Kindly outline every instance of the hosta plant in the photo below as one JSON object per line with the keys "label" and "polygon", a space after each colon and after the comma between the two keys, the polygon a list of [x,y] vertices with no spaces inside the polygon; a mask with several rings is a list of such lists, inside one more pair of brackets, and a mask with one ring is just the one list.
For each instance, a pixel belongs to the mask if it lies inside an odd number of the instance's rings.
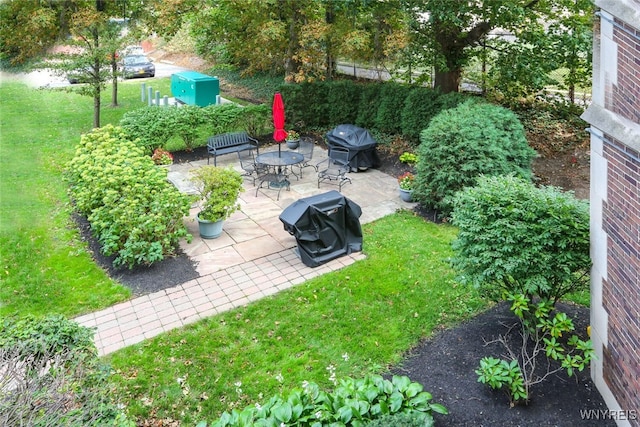
{"label": "hosta plant", "polygon": [[[421,384],[413,382],[406,376],[394,376],[389,381],[378,375],[370,375],[360,379],[348,378],[341,380],[333,392],[322,391],[317,384],[305,382],[302,387],[294,389],[287,396],[275,396],[263,404],[257,404],[239,411],[225,412],[218,420],[211,424],[212,427],[241,426],[308,426],[315,427],[330,426],[365,426],[371,421],[384,416],[405,413],[423,421],[423,425],[433,424],[433,412],[444,414],[449,413],[444,406],[431,402],[433,395],[424,391]],[[197,425],[203,427],[209,426],[205,421]]]}

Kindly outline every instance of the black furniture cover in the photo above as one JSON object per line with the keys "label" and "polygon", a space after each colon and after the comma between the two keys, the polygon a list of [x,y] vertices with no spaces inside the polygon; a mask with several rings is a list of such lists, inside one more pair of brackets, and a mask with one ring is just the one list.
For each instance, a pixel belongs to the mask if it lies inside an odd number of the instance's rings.
{"label": "black furniture cover", "polygon": [[380,166],[380,160],[376,150],[377,142],[366,129],[361,128],[351,124],[340,124],[326,134],[327,142],[329,148],[337,146],[345,148],[349,150],[350,164],[352,171],[365,170],[368,168],[376,168]]}
{"label": "black furniture cover", "polygon": [[283,210],[279,218],[284,223],[284,229],[296,238],[300,258],[306,266],[315,267],[334,259],[362,249],[362,233],[359,218],[361,214],[361,209],[359,205],[343,196],[340,192],[333,190],[325,193],[297,200]]}

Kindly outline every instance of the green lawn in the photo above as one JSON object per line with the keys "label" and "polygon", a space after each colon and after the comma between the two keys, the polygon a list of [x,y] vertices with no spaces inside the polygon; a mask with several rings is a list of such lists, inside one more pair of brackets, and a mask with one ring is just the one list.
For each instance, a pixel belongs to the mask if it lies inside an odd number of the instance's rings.
{"label": "green lawn", "polygon": [[[0,86],[1,111],[0,134],[0,251],[2,262],[0,294],[0,316],[14,313],[42,315],[50,313],[60,313],[70,317],[109,306],[130,296],[128,289],[112,281],[95,264],[70,219],[71,210],[61,172],[73,155],[81,134],[90,130],[93,122],[93,99],[62,90],[36,90],[19,83],[3,82]],[[119,85],[120,108],[110,107],[111,90],[104,92],[101,124],[117,123],[127,109],[142,107],[139,82],[127,82]],[[152,82],[164,93],[168,93],[169,79],[157,79]]]}
{"label": "green lawn", "polygon": [[429,223],[409,212],[402,212],[364,226],[364,249],[368,258],[342,270],[321,276],[289,290],[253,303],[246,307],[213,317],[114,353],[109,359],[117,373],[113,378],[119,397],[128,403],[131,415],[146,417],[152,413],[159,418],[180,419],[184,425],[193,425],[200,419],[214,420],[224,410],[268,400],[271,395],[300,385],[304,380],[316,382],[326,389],[331,387],[329,366],[334,366],[337,379],[346,376],[359,377],[368,372],[383,373],[388,365],[398,363],[405,352],[440,326],[456,323],[477,313],[489,305],[472,291],[456,284],[446,259],[451,255],[450,243],[457,231],[454,227]]}

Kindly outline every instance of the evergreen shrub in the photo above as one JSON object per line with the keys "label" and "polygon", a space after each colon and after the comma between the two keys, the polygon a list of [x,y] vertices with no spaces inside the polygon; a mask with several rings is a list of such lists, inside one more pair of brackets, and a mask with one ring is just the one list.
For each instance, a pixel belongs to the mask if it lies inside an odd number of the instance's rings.
{"label": "evergreen shrub", "polygon": [[405,101],[409,94],[413,88],[403,84],[388,82],[382,86],[380,97],[380,101],[376,117],[376,128],[381,131],[393,134],[400,134],[402,131],[402,112],[404,109]]}
{"label": "evergreen shrub", "polygon": [[455,92],[447,94],[441,94],[438,90],[422,87],[417,87],[410,92],[406,98],[402,112],[402,135],[414,141],[419,141],[419,136],[421,131],[427,128],[432,118],[445,109],[453,108],[469,98],[462,94]]}
{"label": "evergreen shrub", "polygon": [[328,93],[329,87],[329,83],[325,82],[307,82],[294,85],[291,84],[283,85],[280,91],[282,95],[285,107],[285,117],[287,126],[298,128],[326,126],[330,124],[329,119]]}
{"label": "evergreen shrub", "polygon": [[416,166],[416,181],[413,195],[415,200],[427,207],[434,208],[445,216],[449,215],[453,206],[453,195],[467,186],[472,186],[480,175],[501,175],[514,174],[526,179],[532,179],[531,164],[535,151],[528,145],[523,127],[515,114],[503,107],[474,101],[467,101],[455,108],[443,111],[433,118],[427,128],[421,132],[418,153],[419,160]]}
{"label": "evergreen shrub", "polygon": [[361,91],[361,85],[355,83],[350,80],[337,80],[329,83],[328,86],[327,100],[329,112],[329,122],[332,124],[354,124],[358,114],[358,108],[360,103]]}
{"label": "evergreen shrub", "polygon": [[384,83],[380,82],[370,83],[361,86],[361,92],[360,103],[358,107],[358,113],[356,117],[355,124],[360,127],[371,130],[375,128],[380,96]]}

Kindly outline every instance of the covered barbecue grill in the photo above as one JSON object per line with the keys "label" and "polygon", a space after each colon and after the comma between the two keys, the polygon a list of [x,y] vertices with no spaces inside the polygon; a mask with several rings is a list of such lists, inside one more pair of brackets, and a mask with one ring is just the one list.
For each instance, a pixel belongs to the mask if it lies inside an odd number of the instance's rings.
{"label": "covered barbecue grill", "polygon": [[340,192],[333,190],[325,193],[297,200],[286,208],[278,218],[284,223],[284,229],[296,238],[300,258],[306,266],[315,267],[341,256],[347,255],[354,251],[362,251],[362,233],[359,218],[361,214],[360,206],[343,196]]}
{"label": "covered barbecue grill", "polygon": [[326,134],[327,142],[330,150],[333,147],[342,147],[349,150],[350,166],[352,171],[363,170],[370,168],[376,168],[380,166],[380,160],[376,150],[377,142],[366,129],[361,128],[351,124],[340,124]]}

